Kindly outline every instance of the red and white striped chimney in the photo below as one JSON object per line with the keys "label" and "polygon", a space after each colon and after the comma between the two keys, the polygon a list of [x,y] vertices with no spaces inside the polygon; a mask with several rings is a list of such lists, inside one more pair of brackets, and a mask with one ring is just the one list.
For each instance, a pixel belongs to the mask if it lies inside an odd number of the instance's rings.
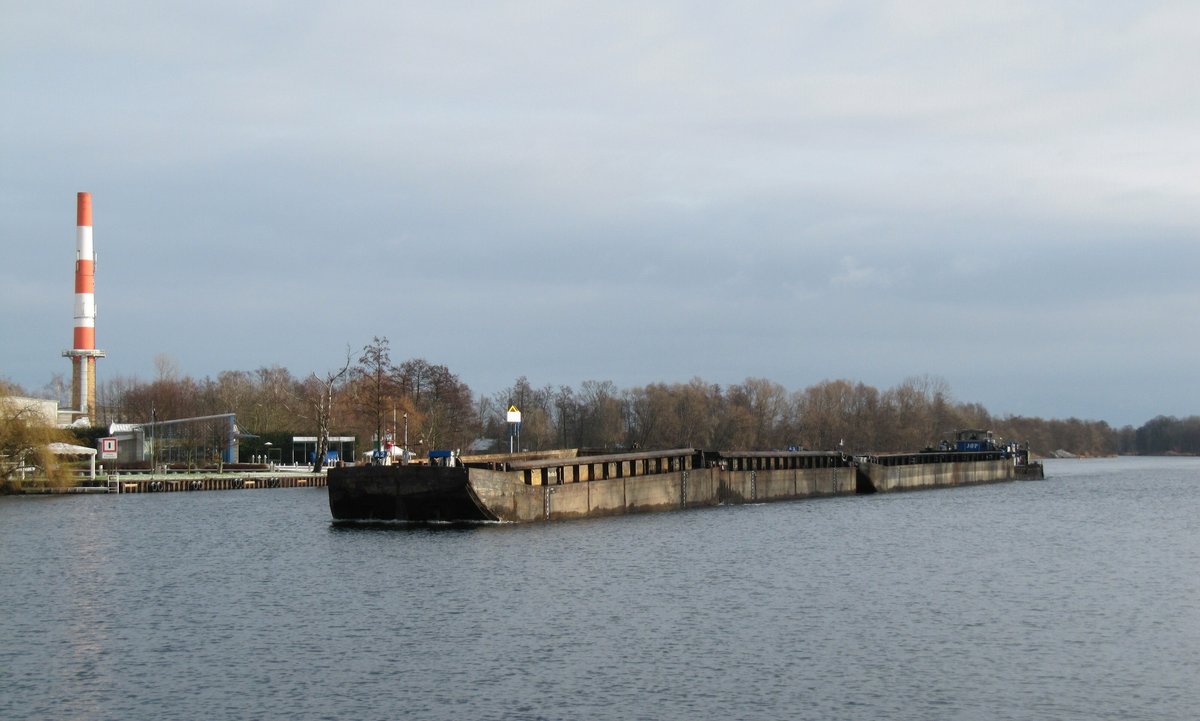
{"label": "red and white striped chimney", "polygon": [[79,192],[77,198],[77,225],[75,281],[74,350],[95,350],[95,336],[94,259],[91,194],[86,192]]}
{"label": "red and white striped chimney", "polygon": [[77,220],[76,243],[74,320],[73,348],[63,352],[63,356],[72,358],[72,405],[76,419],[89,417],[94,411],[96,403],[95,358],[105,357],[104,351],[95,349],[95,319],[96,315],[94,278],[95,272],[95,260],[93,244],[92,209],[91,195],[87,192],[78,192],[77,197]]}

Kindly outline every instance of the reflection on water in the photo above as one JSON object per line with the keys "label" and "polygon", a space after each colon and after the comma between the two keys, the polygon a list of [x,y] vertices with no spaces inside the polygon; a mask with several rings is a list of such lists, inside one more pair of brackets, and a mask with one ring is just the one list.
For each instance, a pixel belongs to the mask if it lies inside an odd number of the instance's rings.
{"label": "reflection on water", "polygon": [[1200,706],[1200,534],[1193,518],[1200,499],[1200,463],[1192,458],[1047,462],[1050,481],[541,524],[344,524],[331,522],[324,489],[48,499],[0,498],[4,583],[0,585],[0,718],[125,719],[198,718],[645,719],[1186,719]]}
{"label": "reflection on water", "polygon": [[450,522],[444,521],[426,521],[418,522],[383,520],[331,520],[330,525],[332,530],[336,532],[361,531],[374,532],[397,532],[402,533],[471,531],[509,525],[503,522],[473,521]]}

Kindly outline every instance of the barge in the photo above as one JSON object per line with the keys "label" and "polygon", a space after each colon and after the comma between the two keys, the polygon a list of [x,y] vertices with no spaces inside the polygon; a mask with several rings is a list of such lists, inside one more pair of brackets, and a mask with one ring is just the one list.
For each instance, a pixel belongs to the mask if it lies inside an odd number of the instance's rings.
{"label": "barge", "polygon": [[838,451],[705,451],[691,448],[595,455],[568,449],[536,454],[501,454],[474,456],[434,455],[426,462],[392,465],[349,466],[329,469],[327,484],[331,514],[336,521],[481,522],[534,522],[680,510],[699,507],[769,502],[1014,480],[1017,476],[1015,455],[1000,447],[970,452],[949,448],[936,452],[853,457]]}
{"label": "barge", "polygon": [[420,464],[333,468],[327,473],[330,508],[335,520],[445,522],[472,521],[530,522],[677,510],[708,506],[854,494],[858,490],[852,459],[839,452],[712,452],[685,448],[668,450],[584,456],[573,449],[540,455],[458,457]]}
{"label": "barge", "polygon": [[944,441],[936,448],[928,448],[916,453],[900,453],[858,456],[855,460],[859,475],[859,492],[865,494],[880,492],[989,483],[1019,479],[1040,480],[1045,477],[1042,464],[1030,460],[1028,444],[1003,443],[994,437],[991,431],[978,429],[955,430],[952,441]]}

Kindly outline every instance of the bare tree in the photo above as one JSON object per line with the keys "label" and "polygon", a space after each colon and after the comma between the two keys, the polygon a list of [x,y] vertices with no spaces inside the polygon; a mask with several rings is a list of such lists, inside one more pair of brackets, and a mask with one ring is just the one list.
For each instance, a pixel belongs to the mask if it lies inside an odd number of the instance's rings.
{"label": "bare tree", "polygon": [[626,434],[623,425],[623,408],[618,390],[612,381],[599,381],[589,380],[582,383],[578,394],[579,404],[581,440],[580,445],[603,448],[611,448],[621,443]]}
{"label": "bare tree", "polygon": [[401,391],[404,395],[408,396],[415,405],[420,406],[432,383],[433,366],[423,358],[415,358],[406,361],[399,366],[399,379]]}
{"label": "bare tree", "polygon": [[58,401],[60,407],[68,407],[70,403],[71,382],[66,379],[65,374],[61,373],[53,373],[49,382],[43,387],[44,396]]}
{"label": "bare tree", "polygon": [[799,420],[798,430],[801,442],[807,447],[826,450],[842,447],[856,448],[856,429],[853,424],[855,409],[859,404],[856,399],[862,390],[849,380],[827,380],[794,394],[795,412]]}
{"label": "bare tree", "polygon": [[168,354],[160,353],[155,356],[154,360],[157,376],[156,380],[161,381],[175,381],[179,376],[179,368],[178,361],[173,357]]}
{"label": "bare tree", "polygon": [[351,370],[354,403],[361,417],[372,423],[377,447],[382,447],[384,420],[389,409],[394,409],[397,386],[396,377],[398,370],[392,363],[390,357],[389,342],[387,338],[374,337],[372,342],[364,347],[356,365]]}
{"label": "bare tree", "polygon": [[710,448],[730,448],[725,437],[721,435],[723,412],[725,396],[720,385],[707,383],[696,376],[686,384],[679,384],[675,386],[679,394],[675,410],[681,435],[670,444],[677,447]]}
{"label": "bare tree", "polygon": [[634,449],[654,447],[664,432],[664,428],[670,421],[669,402],[664,402],[669,392],[664,384],[659,383],[640,388],[629,389],[624,393],[628,415],[627,443]]}
{"label": "bare tree", "polygon": [[255,400],[255,412],[262,415],[260,422],[261,430],[277,431],[284,430],[295,430],[295,419],[297,414],[291,411],[291,399],[298,383],[287,368],[276,365],[269,367],[261,367],[253,373],[258,393]]}
{"label": "bare tree", "polygon": [[420,401],[414,401],[421,415],[421,431],[429,446],[460,447],[470,442],[478,428],[475,422],[475,411],[470,388],[445,366],[427,364],[426,390],[422,394]]}
{"label": "bare tree", "polygon": [[329,446],[329,431],[333,409],[334,393],[338,385],[350,370],[351,362],[350,349],[347,345],[345,363],[339,370],[328,372],[321,378],[314,371],[306,383],[306,393],[317,427],[316,455],[313,466],[313,473],[320,473],[324,465]]}
{"label": "bare tree", "polygon": [[[558,429],[558,446],[566,448],[573,444],[577,446],[582,445],[582,441],[578,437],[580,426],[580,402],[576,397],[572,388],[563,384],[554,395],[554,407]],[[574,428],[574,434],[570,430]]]}

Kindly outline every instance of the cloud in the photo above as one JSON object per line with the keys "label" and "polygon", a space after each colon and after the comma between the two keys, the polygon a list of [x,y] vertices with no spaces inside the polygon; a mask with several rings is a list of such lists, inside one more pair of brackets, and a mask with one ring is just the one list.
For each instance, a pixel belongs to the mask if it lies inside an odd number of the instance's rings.
{"label": "cloud", "polygon": [[864,266],[854,256],[847,256],[842,258],[840,263],[841,271],[830,279],[830,285],[864,289],[883,288],[891,286],[890,272],[876,267]]}
{"label": "cloud", "polygon": [[[0,271],[0,337],[19,338],[0,359],[0,372],[35,388],[56,368],[68,324],[74,192],[89,189],[96,198],[100,343],[111,343],[104,373],[149,373],[154,354],[170,353],[193,375],[274,362],[311,370],[336,361],[344,345],[391,333],[398,352],[445,362],[483,393],[521,374],[567,382],[610,375],[626,384],[709,375],[716,383],[763,375],[793,387],[850,373],[883,385],[926,371],[952,379],[960,397],[1022,398],[1063,416],[1111,404],[1125,414],[1189,411],[1199,398],[1161,388],[1195,352],[1194,342],[1169,329],[1190,299],[1196,252],[1200,103],[1185,90],[1200,59],[1198,9],[1181,2],[963,4],[944,0],[762,3],[696,10],[683,2],[550,4],[214,3],[188,8],[150,2],[51,2],[9,8],[0,33],[1,90],[10,101],[0,135],[0,234],[9,260]],[[1124,353],[1096,340],[1114,319],[1138,338]],[[1136,405],[1113,390],[1111,367],[1135,378]],[[993,337],[1035,334],[1020,354],[997,349]],[[1072,386],[1092,377],[1095,400]],[[1022,320],[997,332],[996,317]]]}

